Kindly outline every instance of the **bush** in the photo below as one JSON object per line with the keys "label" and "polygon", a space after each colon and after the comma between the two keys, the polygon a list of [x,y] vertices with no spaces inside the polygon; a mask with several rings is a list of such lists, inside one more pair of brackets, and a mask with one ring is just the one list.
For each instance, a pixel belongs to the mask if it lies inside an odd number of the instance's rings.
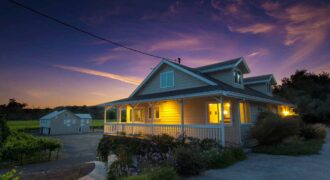
{"label": "bush", "polygon": [[307,140],[312,139],[325,139],[327,131],[327,127],[325,125],[321,124],[315,124],[313,125],[304,125],[301,129],[299,134]]}
{"label": "bush", "polygon": [[226,149],[222,150],[214,149],[207,151],[206,151],[202,153],[203,159],[206,163],[207,164],[207,168],[224,168],[229,166],[239,161],[246,159],[246,156],[244,152],[241,148],[229,148],[231,149]]}
{"label": "bush", "polygon": [[22,163],[24,157],[28,157],[45,151],[49,151],[49,158],[50,160],[51,152],[62,147],[62,145],[58,140],[52,139],[43,138],[35,137],[34,136],[23,133],[14,132],[11,136],[9,136],[3,146],[2,151],[2,158],[6,160],[20,161]]}
{"label": "bush", "polygon": [[17,180],[20,178],[16,176],[16,171],[17,170],[13,169],[12,170],[5,173],[1,175],[0,174],[0,179],[3,180]]}
{"label": "bush", "polygon": [[123,179],[125,180],[174,180],[178,179],[177,175],[174,169],[170,167],[155,167],[157,168],[152,168],[152,169],[142,173],[141,175],[135,176],[130,176]]}
{"label": "bush", "polygon": [[1,148],[7,138],[10,134],[10,130],[4,117],[4,116],[1,117],[0,115],[0,148]]}
{"label": "bush", "polygon": [[263,112],[258,116],[257,121],[255,125],[252,129],[251,131],[252,135],[253,138],[257,139],[260,145],[266,145],[279,144],[285,138],[299,134],[300,124],[300,120],[297,118],[293,118],[289,120],[285,120],[280,117],[279,115],[269,112]]}
{"label": "bush", "polygon": [[198,175],[204,167],[204,165],[203,160],[201,155],[198,151],[196,152],[189,148],[185,147],[178,147],[175,151],[174,157],[175,161],[176,170],[179,174],[184,175],[190,176],[191,175]]}

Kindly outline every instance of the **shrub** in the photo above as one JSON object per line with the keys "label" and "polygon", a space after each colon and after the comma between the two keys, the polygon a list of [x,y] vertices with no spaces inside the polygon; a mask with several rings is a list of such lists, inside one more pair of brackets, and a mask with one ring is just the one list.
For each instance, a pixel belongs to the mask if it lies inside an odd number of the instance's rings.
{"label": "shrub", "polygon": [[182,175],[188,175],[186,176],[193,175],[197,175],[200,173],[204,166],[203,160],[201,155],[198,151],[196,152],[189,148],[185,147],[181,146],[183,147],[178,147],[175,151],[174,157],[175,161],[175,167],[177,172]]}
{"label": "shrub", "polygon": [[4,116],[1,117],[0,115],[0,148],[1,148],[7,138],[10,134],[10,130],[4,117]]}
{"label": "shrub", "polygon": [[157,146],[158,146],[161,152],[164,153],[165,153],[174,148],[176,145],[175,139],[173,137],[166,134],[161,134],[163,135],[157,135],[149,136],[148,139]]}
{"label": "shrub", "polygon": [[217,143],[214,139],[204,139],[200,141],[200,146],[202,150],[211,150],[212,148],[216,148],[218,144]]}
{"label": "shrub", "polygon": [[147,171],[142,173],[141,175],[135,176],[130,176],[123,179],[125,180],[174,180],[178,179],[177,175],[174,169],[170,167],[155,167],[157,168],[153,168]]}
{"label": "shrub", "polygon": [[327,127],[325,125],[321,124],[316,124],[312,125],[308,124],[303,126],[300,131],[300,135],[303,137],[307,140],[312,139],[324,139],[326,136],[327,131]]}
{"label": "shrub", "polygon": [[207,164],[207,168],[224,168],[229,166],[239,161],[246,159],[246,156],[244,152],[241,148],[231,148],[222,150],[217,149],[213,149],[208,151],[203,152],[202,155],[203,159],[206,163]]}
{"label": "shrub", "polygon": [[16,176],[16,171],[17,170],[13,169],[12,170],[5,173],[1,175],[0,174],[0,179],[3,180],[17,180],[20,178]]}
{"label": "shrub", "polygon": [[299,133],[300,125],[300,120],[297,118],[293,118],[289,120],[285,120],[280,117],[279,115],[269,112],[262,112],[258,117],[257,121],[255,125],[252,129],[251,131],[252,135],[253,138],[257,139],[260,145],[266,145],[279,144],[284,139],[291,136],[296,135]]}
{"label": "shrub", "polygon": [[128,175],[130,175],[131,172],[130,171],[133,163],[132,156],[127,150],[128,149],[122,146],[117,150],[120,150],[117,155],[117,157],[118,159],[111,164],[108,174],[108,179],[118,179]]}

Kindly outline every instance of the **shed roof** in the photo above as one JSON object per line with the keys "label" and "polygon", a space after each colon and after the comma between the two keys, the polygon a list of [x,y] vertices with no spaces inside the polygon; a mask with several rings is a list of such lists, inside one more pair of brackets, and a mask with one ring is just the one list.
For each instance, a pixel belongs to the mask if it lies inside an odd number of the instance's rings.
{"label": "shed roof", "polygon": [[51,119],[62,113],[66,111],[67,110],[63,110],[59,111],[54,111],[41,117],[40,119]]}
{"label": "shed roof", "polygon": [[82,119],[92,119],[91,115],[89,114],[74,114],[77,116]]}

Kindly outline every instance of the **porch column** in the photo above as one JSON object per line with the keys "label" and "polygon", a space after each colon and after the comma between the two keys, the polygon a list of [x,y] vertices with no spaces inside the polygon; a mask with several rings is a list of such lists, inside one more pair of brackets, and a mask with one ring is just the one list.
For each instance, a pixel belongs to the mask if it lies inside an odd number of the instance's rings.
{"label": "porch column", "polygon": [[121,122],[121,118],[122,120],[121,115],[122,110],[121,106],[118,106],[117,111],[117,121],[118,123]]}
{"label": "porch column", "polygon": [[180,108],[181,114],[180,112],[181,117],[180,115],[181,123],[181,133],[184,137],[184,99],[182,99],[184,98],[180,99]]}
{"label": "porch column", "polygon": [[153,136],[154,132],[154,103],[153,102],[150,104],[151,106],[150,110],[151,108],[151,133]]}
{"label": "porch column", "polygon": [[131,121],[132,125],[132,136],[134,133],[134,122],[135,118],[134,113],[134,107],[135,109],[134,105],[131,105],[132,109],[132,123]]}
{"label": "porch column", "polygon": [[221,102],[221,144],[224,148],[225,144],[225,133],[224,118],[224,108],[223,97],[222,95],[220,100]]}
{"label": "porch column", "polygon": [[106,130],[107,124],[106,126],[107,120],[107,110],[111,109],[111,106],[105,106],[104,113],[104,132],[108,132]]}

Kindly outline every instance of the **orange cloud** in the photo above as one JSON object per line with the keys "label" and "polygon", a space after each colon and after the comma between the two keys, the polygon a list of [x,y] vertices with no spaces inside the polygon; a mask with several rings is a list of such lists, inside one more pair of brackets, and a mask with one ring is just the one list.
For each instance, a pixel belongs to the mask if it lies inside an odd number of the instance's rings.
{"label": "orange cloud", "polygon": [[274,26],[270,24],[256,23],[258,24],[254,24],[249,26],[234,28],[230,26],[228,27],[230,31],[234,32],[243,33],[250,33],[254,34],[265,33],[271,31],[274,27]]}
{"label": "orange cloud", "polygon": [[136,77],[126,76],[119,75],[107,72],[100,71],[84,68],[71,66],[57,65],[52,65],[55,67],[70,71],[77,72],[85,74],[93,75],[103,77],[112,79],[116,80],[130,84],[137,85],[139,85],[141,81],[141,79]]}

